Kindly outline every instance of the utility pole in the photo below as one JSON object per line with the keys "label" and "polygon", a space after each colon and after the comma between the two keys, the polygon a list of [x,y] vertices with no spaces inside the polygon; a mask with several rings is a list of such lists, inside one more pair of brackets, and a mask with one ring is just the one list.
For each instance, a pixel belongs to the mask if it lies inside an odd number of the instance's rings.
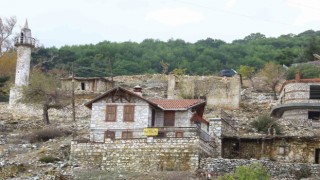
{"label": "utility pole", "polygon": [[112,61],[110,57],[108,58],[109,62],[108,61],[109,65],[109,71],[111,76],[112,88],[114,87],[113,75],[112,68]]}
{"label": "utility pole", "polygon": [[74,63],[72,63],[72,117],[73,121],[76,121],[75,116],[75,94],[74,90],[75,92],[74,81]]}

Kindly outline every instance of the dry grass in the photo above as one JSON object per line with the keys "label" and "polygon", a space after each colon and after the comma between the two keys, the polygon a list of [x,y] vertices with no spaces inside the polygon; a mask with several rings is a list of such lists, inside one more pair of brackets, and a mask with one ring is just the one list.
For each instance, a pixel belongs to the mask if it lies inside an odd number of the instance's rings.
{"label": "dry grass", "polygon": [[71,133],[70,131],[58,129],[54,127],[49,127],[41,129],[28,134],[22,138],[24,139],[31,143],[40,142],[44,142],[49,140],[52,139],[59,137],[70,135]]}

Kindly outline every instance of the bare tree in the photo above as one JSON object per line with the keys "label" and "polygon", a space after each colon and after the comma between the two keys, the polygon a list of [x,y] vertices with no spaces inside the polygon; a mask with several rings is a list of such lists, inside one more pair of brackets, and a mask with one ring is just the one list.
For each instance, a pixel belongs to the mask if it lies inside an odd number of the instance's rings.
{"label": "bare tree", "polygon": [[16,17],[12,17],[8,18],[5,19],[5,21],[4,23],[1,17],[0,18],[0,56],[2,56],[2,54],[5,50],[6,51],[12,47],[12,40],[10,38],[11,34],[12,35],[14,27],[15,27],[16,23],[17,22]]}
{"label": "bare tree", "polygon": [[43,122],[46,124],[50,124],[48,110],[53,108],[54,109],[61,109],[67,106],[70,102],[69,94],[66,92],[58,88],[58,81],[53,77],[45,75],[45,74],[38,70],[33,70],[32,74],[31,75],[30,82],[29,86],[23,88],[23,96],[21,100],[21,102],[41,105],[43,110]]}
{"label": "bare tree", "polygon": [[276,87],[285,77],[285,69],[280,65],[273,62],[269,62],[265,64],[264,68],[260,70],[259,74],[261,75],[266,86],[270,87],[273,93],[274,100],[278,99],[277,98],[276,93]]}

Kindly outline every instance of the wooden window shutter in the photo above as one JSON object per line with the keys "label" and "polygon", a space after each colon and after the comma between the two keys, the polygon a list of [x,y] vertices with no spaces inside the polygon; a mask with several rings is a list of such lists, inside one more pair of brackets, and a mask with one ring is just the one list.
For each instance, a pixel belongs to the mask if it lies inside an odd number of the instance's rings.
{"label": "wooden window shutter", "polygon": [[133,132],[129,131],[125,131],[123,132],[122,133],[122,138],[127,139],[133,138]]}
{"label": "wooden window shutter", "polygon": [[115,105],[108,105],[106,108],[106,121],[110,121],[112,122],[116,121],[117,106]]}
{"label": "wooden window shutter", "polygon": [[133,105],[126,105],[124,106],[123,115],[123,121],[134,121],[134,110],[135,110]]}

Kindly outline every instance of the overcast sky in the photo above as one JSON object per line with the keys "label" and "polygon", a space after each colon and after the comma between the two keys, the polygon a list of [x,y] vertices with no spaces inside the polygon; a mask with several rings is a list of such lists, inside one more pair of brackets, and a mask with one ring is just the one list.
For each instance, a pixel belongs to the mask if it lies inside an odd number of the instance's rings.
{"label": "overcast sky", "polygon": [[297,34],[309,29],[320,30],[320,0],[49,0],[2,0],[0,10],[0,17],[5,17],[16,16],[18,21],[16,30],[19,31],[27,19],[32,33],[45,47],[97,43],[105,40],[115,42],[133,41],[140,42],[147,38],[159,39],[165,41],[169,39],[182,39],[189,42],[196,42],[197,40],[209,38],[218,39],[230,42],[236,39],[241,39],[252,33],[259,32],[269,37],[278,37],[279,35],[291,33]]}

